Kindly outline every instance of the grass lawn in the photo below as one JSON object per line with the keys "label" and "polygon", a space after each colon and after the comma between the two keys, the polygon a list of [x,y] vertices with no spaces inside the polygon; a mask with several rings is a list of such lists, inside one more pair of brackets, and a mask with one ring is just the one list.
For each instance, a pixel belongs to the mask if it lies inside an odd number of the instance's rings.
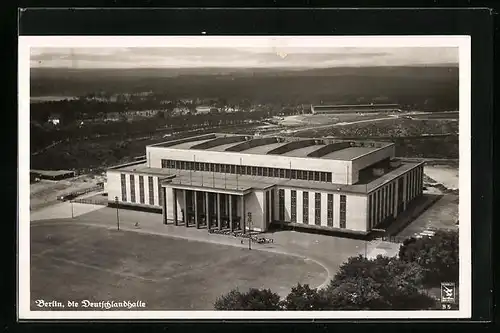
{"label": "grass lawn", "polygon": [[[319,285],[328,277],[326,271],[314,262],[294,257],[255,250],[185,240],[167,237],[112,230],[81,225],[38,225],[31,228],[31,288],[32,310],[42,310],[35,305],[35,300],[59,301],[65,304],[69,301],[142,301],[146,303],[146,310],[211,310],[217,297],[236,287],[245,290],[250,287],[269,288],[276,292],[285,293],[298,282]],[[64,309],[86,310],[81,308]]]}

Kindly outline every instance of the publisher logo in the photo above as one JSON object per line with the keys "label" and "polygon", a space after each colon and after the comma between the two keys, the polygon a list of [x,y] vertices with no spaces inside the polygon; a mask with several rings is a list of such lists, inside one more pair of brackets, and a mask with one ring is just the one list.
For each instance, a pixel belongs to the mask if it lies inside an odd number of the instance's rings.
{"label": "publisher logo", "polygon": [[445,282],[441,283],[441,303],[448,303],[446,304],[455,303],[456,301],[456,292],[455,283],[451,282]]}

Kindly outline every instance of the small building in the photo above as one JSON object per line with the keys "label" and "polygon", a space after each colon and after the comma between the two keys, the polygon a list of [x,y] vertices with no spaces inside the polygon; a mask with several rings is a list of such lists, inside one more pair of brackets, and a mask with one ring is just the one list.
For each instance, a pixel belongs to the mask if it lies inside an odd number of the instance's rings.
{"label": "small building", "polygon": [[59,125],[60,123],[60,115],[58,114],[53,114],[51,115],[50,115],[47,121],[51,124],[55,126]]}
{"label": "small building", "polygon": [[217,112],[218,110],[217,108],[209,106],[197,106],[196,109],[196,113],[201,114],[209,113],[213,112]]}

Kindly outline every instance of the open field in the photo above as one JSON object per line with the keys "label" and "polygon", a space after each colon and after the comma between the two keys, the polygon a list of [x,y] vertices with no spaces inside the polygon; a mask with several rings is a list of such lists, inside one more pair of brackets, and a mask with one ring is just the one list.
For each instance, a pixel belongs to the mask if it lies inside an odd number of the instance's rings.
{"label": "open field", "polygon": [[323,127],[318,129],[312,129],[309,131],[300,133],[300,137],[322,137],[326,136],[343,137],[358,137],[362,138],[367,137],[410,137],[426,135],[447,134],[458,134],[458,122],[438,119],[436,120],[424,120],[416,121],[408,119],[394,117],[391,119],[387,119],[383,121],[371,122],[363,122],[351,124],[347,124],[344,126]]}
{"label": "open field", "polygon": [[369,113],[367,114],[330,114],[332,115],[324,114],[306,114],[290,116],[284,117],[284,120],[280,121],[280,125],[287,126],[305,126],[322,125],[335,124],[341,122],[348,122],[381,118],[389,116],[387,113]]}
{"label": "open field", "polygon": [[[250,251],[246,249],[124,231],[117,231],[79,225],[45,225],[41,224],[31,227],[31,289],[32,301],[40,299],[61,301],[66,304],[68,300],[80,301],[85,299],[93,301],[120,300],[145,301],[147,310],[211,310],[216,297],[236,287],[244,290],[250,287],[269,288],[276,291],[291,287],[299,282],[315,285],[322,283],[327,275],[322,267],[310,261],[290,256],[260,251]],[[37,309],[33,302],[32,309]]]}

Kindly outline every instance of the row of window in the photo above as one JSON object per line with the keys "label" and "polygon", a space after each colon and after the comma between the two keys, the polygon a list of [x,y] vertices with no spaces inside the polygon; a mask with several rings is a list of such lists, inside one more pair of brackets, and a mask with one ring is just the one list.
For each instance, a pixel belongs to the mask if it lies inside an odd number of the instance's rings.
{"label": "row of window", "polygon": [[[135,175],[129,175],[130,189],[130,203],[137,203],[136,196]],[[127,202],[128,200],[126,175],[121,173],[121,196],[122,202]],[[145,204],[145,197],[144,176],[139,176],[139,203]],[[149,205],[154,205],[153,177],[148,176],[148,181],[149,195],[148,197],[149,201]],[[161,185],[162,184],[158,183],[158,191],[161,205],[162,196]]]}
{"label": "row of window", "polygon": [[[399,214],[404,208],[404,193],[406,196],[406,202],[410,201],[420,194],[423,188],[423,169],[421,167],[415,169],[391,183],[379,189],[369,196],[369,226],[372,228],[386,219],[392,216]],[[404,182],[406,176],[407,184],[405,189]]]}
{"label": "row of window", "polygon": [[162,168],[166,168],[182,170],[204,171],[209,172],[223,173],[258,176],[280,178],[326,182],[332,182],[332,174],[328,172],[305,170],[287,169],[281,168],[261,167],[242,165],[225,164],[174,160],[162,159]]}
{"label": "row of window", "polygon": [[[297,190],[291,190],[290,215],[290,221],[296,223],[297,221]],[[309,224],[309,192],[305,191],[304,190],[302,202],[303,210],[302,222],[305,224]],[[321,225],[321,193],[315,193],[315,202],[314,217],[315,225]],[[340,199],[340,228],[346,228],[346,196],[341,194]],[[327,194],[327,226],[333,227],[333,194]],[[285,219],[285,204],[284,189],[279,189],[279,207],[280,211],[279,216],[279,220],[284,221]]]}

